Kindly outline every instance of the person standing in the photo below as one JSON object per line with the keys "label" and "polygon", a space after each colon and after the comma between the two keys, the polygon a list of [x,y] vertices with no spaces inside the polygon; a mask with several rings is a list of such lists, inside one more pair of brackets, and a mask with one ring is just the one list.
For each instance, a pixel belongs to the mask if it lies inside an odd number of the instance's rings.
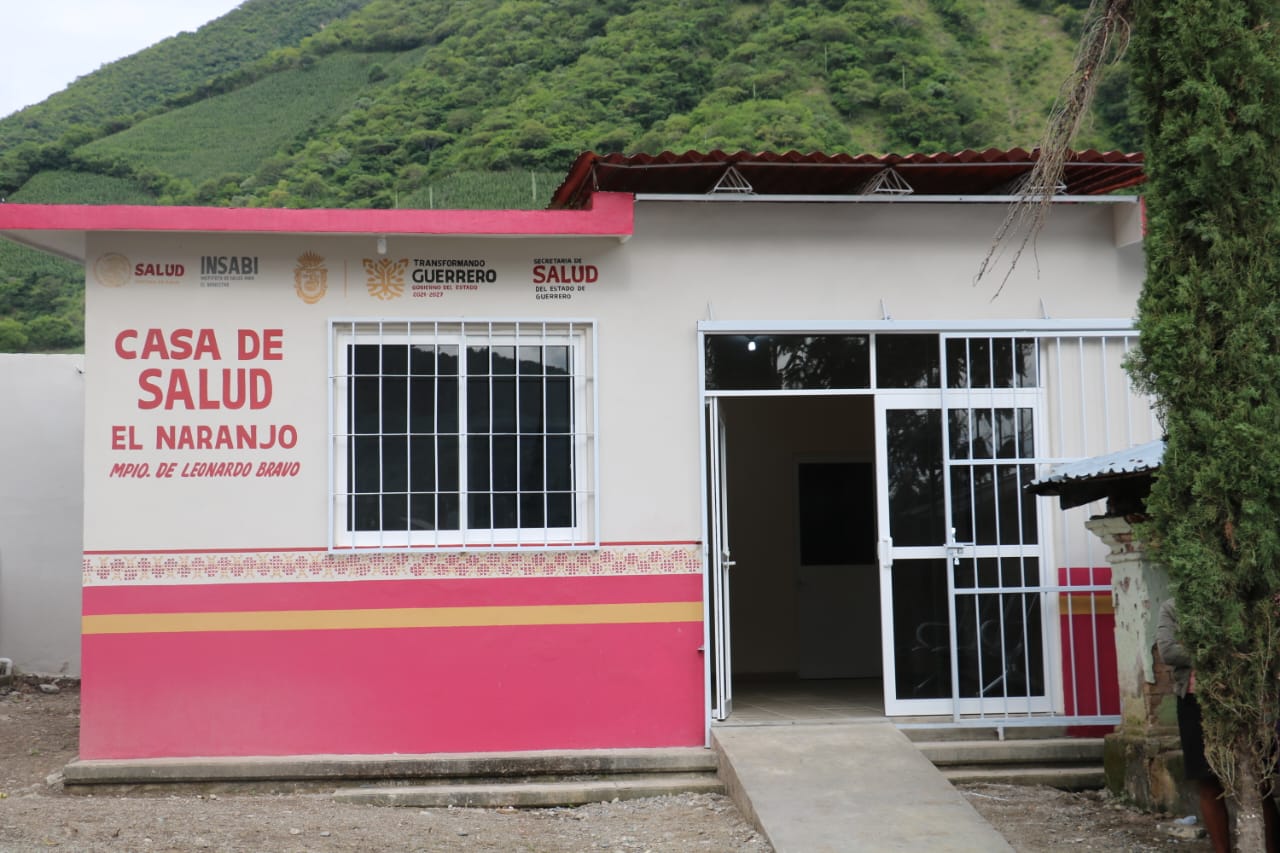
{"label": "person standing", "polygon": [[[1172,668],[1177,705],[1177,718],[1186,780],[1197,782],[1201,814],[1215,853],[1228,853],[1231,849],[1231,823],[1222,784],[1207,762],[1205,753],[1201,710],[1195,687],[1196,676],[1190,655],[1178,638],[1178,619],[1175,600],[1171,598],[1164,602],[1159,613],[1156,637],[1161,659]],[[1273,853],[1277,847],[1275,837],[1277,829],[1276,808],[1273,798],[1264,792],[1263,811],[1267,837],[1266,841],[1268,853]]]}

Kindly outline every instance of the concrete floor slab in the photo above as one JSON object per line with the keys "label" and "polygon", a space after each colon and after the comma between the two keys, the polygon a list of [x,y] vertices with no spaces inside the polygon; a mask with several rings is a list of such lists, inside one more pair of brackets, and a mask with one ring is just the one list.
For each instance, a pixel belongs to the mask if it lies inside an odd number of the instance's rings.
{"label": "concrete floor slab", "polygon": [[868,720],[844,724],[771,726],[713,727],[712,740],[721,757],[721,776],[736,804],[781,853],[852,853],[856,851],[925,851],[932,853],[994,853],[1013,850],[907,738],[887,721]]}

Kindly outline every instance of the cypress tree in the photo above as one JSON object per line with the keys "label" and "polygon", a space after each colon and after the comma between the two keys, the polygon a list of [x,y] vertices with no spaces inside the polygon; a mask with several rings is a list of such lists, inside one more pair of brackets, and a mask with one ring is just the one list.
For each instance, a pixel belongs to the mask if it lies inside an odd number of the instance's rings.
{"label": "cypress tree", "polygon": [[1156,400],[1166,431],[1166,452],[1149,501],[1145,534],[1170,572],[1177,595],[1182,638],[1195,660],[1209,762],[1238,806],[1237,841],[1241,850],[1264,850],[1260,792],[1273,784],[1277,711],[1280,707],[1280,564],[1280,29],[1280,3],[1257,0],[1132,0],[1131,68],[1145,110],[1148,232],[1146,237],[1147,277],[1139,303],[1140,347],[1129,368]]}

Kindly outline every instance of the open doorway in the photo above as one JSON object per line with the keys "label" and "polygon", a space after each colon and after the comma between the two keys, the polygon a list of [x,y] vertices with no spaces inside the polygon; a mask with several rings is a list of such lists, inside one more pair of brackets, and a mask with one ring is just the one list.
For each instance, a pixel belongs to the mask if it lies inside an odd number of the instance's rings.
{"label": "open doorway", "polygon": [[880,575],[876,558],[875,433],[873,399],[869,396],[768,396],[721,398],[719,410],[724,427],[724,501],[732,532],[733,564],[727,602],[733,627],[730,669],[733,701],[729,722],[765,722],[784,717],[812,719],[883,714]]}

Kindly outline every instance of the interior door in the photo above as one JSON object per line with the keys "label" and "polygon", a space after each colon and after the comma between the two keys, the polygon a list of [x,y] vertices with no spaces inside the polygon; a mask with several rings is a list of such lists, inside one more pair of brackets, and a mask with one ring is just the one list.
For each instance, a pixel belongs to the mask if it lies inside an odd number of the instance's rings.
{"label": "interior door", "polygon": [[726,428],[718,398],[711,397],[707,403],[709,521],[711,576],[710,592],[711,602],[711,652],[712,719],[725,720],[732,711],[732,681],[730,595],[730,571],[733,565],[729,543],[729,522],[726,462]]}
{"label": "interior door", "polygon": [[868,461],[846,460],[803,460],[797,464],[798,563],[797,582],[797,630],[799,649],[798,676],[803,679],[861,678],[880,676],[880,635],[878,580],[875,562],[875,491],[872,464]]}

